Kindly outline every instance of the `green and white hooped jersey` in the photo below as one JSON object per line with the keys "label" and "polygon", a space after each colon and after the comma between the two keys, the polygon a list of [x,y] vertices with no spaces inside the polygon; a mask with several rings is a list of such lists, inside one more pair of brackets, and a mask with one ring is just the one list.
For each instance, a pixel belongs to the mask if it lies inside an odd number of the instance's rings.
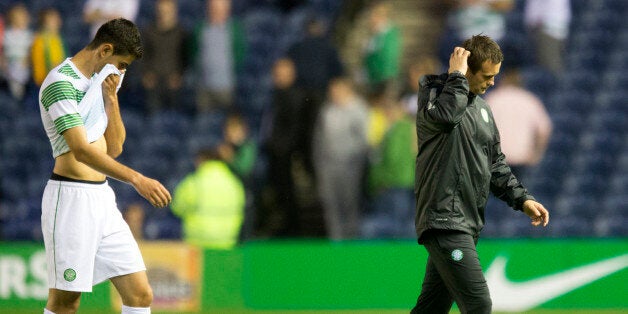
{"label": "green and white hooped jersey", "polygon": [[70,150],[62,134],[66,130],[79,126],[85,126],[88,142],[93,142],[99,139],[104,133],[109,122],[105,111],[100,84],[104,78],[100,79],[101,75],[95,75],[90,78],[85,77],[68,58],[48,74],[41,87],[39,95],[39,102],[41,117],[46,133],[49,138],[52,148],[53,158],[65,153]]}

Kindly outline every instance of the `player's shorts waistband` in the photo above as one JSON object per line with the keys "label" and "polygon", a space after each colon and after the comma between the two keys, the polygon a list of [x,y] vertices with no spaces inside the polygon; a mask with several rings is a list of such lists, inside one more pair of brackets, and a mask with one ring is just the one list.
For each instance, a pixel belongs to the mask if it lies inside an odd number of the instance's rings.
{"label": "player's shorts waistband", "polygon": [[72,185],[76,184],[78,186],[90,186],[97,187],[104,186],[108,185],[107,180],[99,181],[93,181],[76,179],[67,177],[52,172],[49,183],[50,182],[54,183],[55,181],[61,183],[61,182],[66,183],[71,183]]}

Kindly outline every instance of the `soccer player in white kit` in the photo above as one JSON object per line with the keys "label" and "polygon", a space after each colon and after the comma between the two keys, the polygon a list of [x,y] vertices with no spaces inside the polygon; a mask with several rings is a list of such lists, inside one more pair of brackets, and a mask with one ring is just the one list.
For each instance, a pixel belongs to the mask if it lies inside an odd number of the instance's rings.
{"label": "soccer player in white kit", "polygon": [[163,207],[171,202],[170,193],[157,181],[147,177],[117,162],[115,158],[121,154],[126,134],[120,114],[117,93],[122,76],[130,63],[143,56],[139,31],[131,21],[121,18],[112,20],[101,26],[91,43],[51,71],[43,82],[39,95],[39,103],[43,125],[51,143],[55,163],[52,175],[46,186],[42,201],[42,227],[47,258],[49,294],[44,313],[75,313],[79,307],[81,292],[92,292],[92,286],[109,278],[122,297],[122,313],[149,313],[152,300],[152,291],[147,278],[144,263],[137,244],[117,207],[114,193],[107,183],[106,178],[111,177],[131,185],[154,206]]}

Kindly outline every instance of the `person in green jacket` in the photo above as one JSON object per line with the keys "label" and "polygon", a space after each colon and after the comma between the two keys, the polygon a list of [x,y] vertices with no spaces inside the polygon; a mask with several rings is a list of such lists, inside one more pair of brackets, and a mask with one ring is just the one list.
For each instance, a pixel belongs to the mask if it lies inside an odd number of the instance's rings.
{"label": "person in green jacket", "polygon": [[241,181],[220,157],[216,148],[199,151],[196,171],[186,176],[176,187],[171,206],[173,213],[182,219],[183,226],[184,240],[190,244],[206,248],[217,249],[229,249],[234,247],[237,243],[241,226],[243,221],[245,201],[245,191]]}
{"label": "person in green jacket", "polygon": [[407,116],[401,103],[390,100],[384,104],[384,110],[389,126],[382,141],[371,156],[368,172],[368,191],[370,198],[370,206],[371,212],[365,220],[362,227],[363,236],[367,238],[411,238],[415,235],[414,220],[414,173],[416,150],[416,138],[414,124]]}
{"label": "person in green jacket", "polygon": [[206,18],[195,27],[189,49],[195,76],[197,112],[206,112],[218,110],[225,110],[231,106],[236,88],[237,75],[243,65],[246,52],[246,39],[243,25],[231,13],[231,0],[206,0]]}
{"label": "person in green jacket", "polygon": [[257,159],[257,146],[254,139],[249,135],[249,127],[244,117],[237,113],[232,113],[227,116],[223,128],[224,145],[220,145],[220,153],[223,158],[229,165],[236,175],[240,177],[245,184],[250,183],[250,179]]}
{"label": "person in green jacket", "polygon": [[255,181],[254,171],[257,159],[258,151],[256,142],[250,134],[248,124],[243,116],[238,113],[230,113],[226,119],[223,128],[223,142],[219,147],[219,152],[221,156],[231,169],[242,181],[247,195],[245,209],[245,219],[243,223],[239,240],[243,241],[253,236],[256,219],[256,211],[253,205]]}
{"label": "person in green jacket", "polygon": [[363,65],[367,75],[368,84],[370,90],[388,89],[398,76],[399,72],[402,45],[400,29],[392,23],[389,17],[390,6],[387,2],[381,1],[376,3],[370,8],[369,15],[369,23],[371,34],[364,52]]}

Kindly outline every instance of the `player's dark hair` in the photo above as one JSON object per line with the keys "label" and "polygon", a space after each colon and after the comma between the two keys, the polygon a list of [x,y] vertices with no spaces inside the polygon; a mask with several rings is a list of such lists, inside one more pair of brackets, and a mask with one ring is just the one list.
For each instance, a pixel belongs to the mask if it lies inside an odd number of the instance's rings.
{"label": "player's dark hair", "polygon": [[109,21],[102,25],[98,30],[93,40],[88,44],[87,49],[93,50],[103,44],[108,43],[113,45],[113,55],[131,55],[136,59],[142,58],[143,53],[143,49],[139,30],[133,22],[123,18],[118,18]]}
{"label": "player's dark hair", "polygon": [[475,35],[465,41],[462,45],[463,48],[471,52],[467,62],[471,73],[475,73],[481,69],[482,65],[485,61],[489,61],[494,64],[497,64],[502,62],[504,58],[503,54],[498,44],[489,37],[484,35]]}

